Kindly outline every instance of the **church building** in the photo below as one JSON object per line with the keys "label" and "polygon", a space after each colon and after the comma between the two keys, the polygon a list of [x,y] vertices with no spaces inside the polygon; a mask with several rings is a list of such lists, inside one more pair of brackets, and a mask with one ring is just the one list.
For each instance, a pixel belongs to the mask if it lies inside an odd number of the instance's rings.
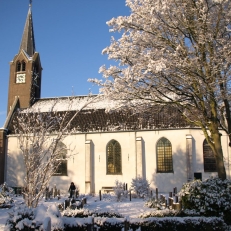
{"label": "church building", "polygon": [[[86,106],[75,118],[72,124],[72,132],[62,140],[62,145],[67,147],[72,146],[72,151],[77,154],[63,163],[60,169],[51,179],[50,186],[55,185],[66,194],[71,181],[78,186],[80,193],[96,193],[103,188],[114,186],[116,180],[125,183],[130,187],[132,179],[139,176],[148,180],[152,189],[158,188],[160,192],[170,192],[174,187],[181,188],[183,184],[195,178],[202,179],[217,175],[215,158],[213,153],[206,141],[201,129],[190,125],[183,120],[179,114],[169,107],[159,107],[158,113],[154,113],[151,109],[135,115],[130,112],[118,111],[106,112],[108,105],[114,105],[109,100],[101,99]],[[35,44],[31,5],[30,5],[18,53],[10,63],[7,115],[4,127],[0,129],[0,183],[6,182],[10,187],[24,187],[24,177],[23,160],[19,145],[17,133],[12,125],[17,108],[36,110],[41,113],[46,112],[51,108],[54,102],[55,98],[41,98],[42,78],[42,66],[39,53],[36,51]],[[61,113],[69,110],[74,114],[86,101],[89,96],[71,96],[72,108],[66,107],[67,103],[70,99],[66,97],[59,97],[57,109]],[[227,135],[221,131],[221,137],[227,178],[230,178],[230,149]],[[68,147],[64,155],[69,153]]]}

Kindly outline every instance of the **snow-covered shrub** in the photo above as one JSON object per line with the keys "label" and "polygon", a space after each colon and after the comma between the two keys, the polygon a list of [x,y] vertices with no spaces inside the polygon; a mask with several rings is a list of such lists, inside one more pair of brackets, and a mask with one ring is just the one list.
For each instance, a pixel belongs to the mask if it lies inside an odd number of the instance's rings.
{"label": "snow-covered shrub", "polygon": [[62,216],[69,217],[75,217],[82,218],[91,216],[96,217],[107,217],[112,218],[114,217],[120,218],[124,217],[120,214],[116,212],[111,210],[109,211],[104,209],[96,210],[78,209],[73,210],[69,208],[67,208],[67,209],[62,212],[61,211]]}
{"label": "snow-covered shrub", "polygon": [[155,210],[147,211],[143,213],[140,214],[139,217],[140,218],[158,217],[174,217],[179,215],[179,211],[170,209],[166,209],[162,210]]}
{"label": "snow-covered shrub", "polygon": [[107,193],[103,193],[102,196],[102,200],[105,201],[113,201],[114,199],[114,195],[112,196],[111,194]]}
{"label": "snow-covered shrub", "polygon": [[12,205],[13,201],[14,190],[5,183],[1,185],[0,186],[0,208],[6,207],[10,207]]}
{"label": "snow-covered shrub", "polygon": [[6,225],[4,231],[19,230],[29,230],[33,231],[34,230],[38,230],[39,228],[42,224],[42,222],[39,222],[35,220],[35,214],[33,209],[30,209],[25,206],[21,206],[19,207],[15,207],[12,212],[9,213],[9,217],[6,223]]}
{"label": "snow-covered shrub", "polygon": [[97,230],[106,230],[121,231],[124,227],[124,219],[122,218],[111,218],[107,217],[103,218],[99,217],[97,217],[94,219],[95,225],[97,228]]}
{"label": "snow-covered shrub", "polygon": [[123,185],[123,183],[118,180],[115,180],[115,186],[113,188],[114,193],[117,199],[117,201],[122,201],[125,196],[125,191]]}
{"label": "snow-covered shrub", "polygon": [[74,210],[68,207],[66,209],[61,212],[62,216],[69,217],[76,217],[81,218],[90,216],[90,214],[89,210],[85,209],[76,209]]}
{"label": "snow-covered shrub", "polygon": [[131,186],[131,188],[138,196],[139,197],[143,198],[147,196],[149,191],[149,185],[150,185],[147,180],[139,176],[137,177],[132,179]]}
{"label": "snow-covered shrub", "polygon": [[204,181],[197,180],[184,184],[179,194],[181,198],[182,202],[183,208],[192,210],[193,209],[198,212],[202,215],[209,216],[224,216],[224,220],[231,222],[231,181],[226,179],[227,180],[222,180],[219,178],[212,178],[212,177]]}
{"label": "snow-covered shrub", "polygon": [[55,204],[51,204],[48,208],[46,206],[42,205],[36,208],[29,208],[25,205],[22,205],[18,207],[15,207],[12,212],[9,212],[9,218],[8,218],[6,223],[5,230],[3,231],[14,231],[18,230],[33,231],[43,230],[42,228],[45,220],[49,217],[51,220],[51,230],[54,231],[59,231],[64,230],[64,227],[63,220],[59,211],[56,205]]}
{"label": "snow-covered shrub", "polygon": [[159,210],[161,210],[165,209],[165,203],[163,203],[161,199],[151,198],[149,199],[145,202],[145,206],[151,208],[155,208]]}
{"label": "snow-covered shrub", "polygon": [[130,229],[135,230],[139,229],[140,230],[146,230],[151,231],[149,230],[158,231],[168,231],[172,230],[179,231],[206,231],[204,230],[213,231],[223,231],[227,230],[227,225],[225,224],[223,219],[215,217],[165,217],[161,218],[152,217],[148,218],[143,219],[143,218],[130,219]]}

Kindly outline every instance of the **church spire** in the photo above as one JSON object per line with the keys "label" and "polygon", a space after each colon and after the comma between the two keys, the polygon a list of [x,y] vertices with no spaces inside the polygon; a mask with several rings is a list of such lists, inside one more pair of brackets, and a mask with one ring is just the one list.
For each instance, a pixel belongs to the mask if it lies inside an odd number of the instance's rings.
{"label": "church spire", "polygon": [[35,51],[35,43],[33,27],[32,13],[31,8],[32,4],[32,0],[30,0],[29,3],[29,8],[25,25],[22,38],[20,47],[19,52],[22,50],[23,50],[31,57],[32,57]]}

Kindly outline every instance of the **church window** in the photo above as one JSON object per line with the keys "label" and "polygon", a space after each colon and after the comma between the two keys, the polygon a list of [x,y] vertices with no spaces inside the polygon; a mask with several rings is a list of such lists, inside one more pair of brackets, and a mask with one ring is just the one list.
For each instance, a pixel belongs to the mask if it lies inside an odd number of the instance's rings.
{"label": "church window", "polygon": [[163,138],[160,139],[157,144],[157,172],[162,173],[174,172],[173,171],[173,166],[172,151],[172,147],[171,142],[167,139],[163,137]]}
{"label": "church window", "polygon": [[59,142],[57,146],[57,150],[59,154],[59,158],[56,160],[58,160],[60,164],[57,168],[55,173],[52,175],[57,176],[67,176],[67,158],[66,160],[67,153],[67,149],[66,145],[61,142]]}
{"label": "church window", "polygon": [[25,61],[22,61],[22,71],[25,71],[26,69],[26,65]]}
{"label": "church window", "polygon": [[213,152],[206,139],[205,139],[203,143],[203,151],[204,167],[204,171],[207,172],[215,172],[217,171],[216,164],[216,160]]}
{"label": "church window", "polygon": [[17,72],[21,71],[21,62],[19,60],[17,63],[17,67],[15,68],[17,68]]}
{"label": "church window", "polygon": [[121,154],[121,147],[118,141],[114,140],[112,140],[108,143],[107,148],[107,174],[122,174]]}

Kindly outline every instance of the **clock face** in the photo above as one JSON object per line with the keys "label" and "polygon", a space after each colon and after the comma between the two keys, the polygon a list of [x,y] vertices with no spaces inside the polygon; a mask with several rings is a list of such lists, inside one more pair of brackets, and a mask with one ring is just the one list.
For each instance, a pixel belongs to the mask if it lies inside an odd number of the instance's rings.
{"label": "clock face", "polygon": [[17,74],[16,79],[16,83],[25,83],[26,77],[25,79],[26,75],[24,74]]}

